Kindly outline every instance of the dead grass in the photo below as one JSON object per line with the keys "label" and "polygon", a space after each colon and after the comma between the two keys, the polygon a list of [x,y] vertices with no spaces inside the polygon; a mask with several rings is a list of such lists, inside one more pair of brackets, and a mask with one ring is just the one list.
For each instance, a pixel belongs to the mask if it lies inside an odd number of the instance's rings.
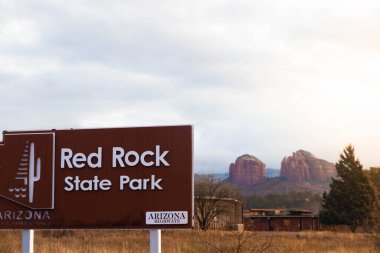
{"label": "dead grass", "polygon": [[[162,231],[162,252],[168,253],[187,252],[191,253],[226,252],[251,252],[255,253],[274,252],[283,253],[288,252],[311,253],[371,253],[380,252],[380,239],[379,235],[356,233],[316,232],[255,232],[257,233],[247,232],[241,234],[224,231],[204,231]],[[35,236],[35,252],[42,253],[54,252],[71,253],[81,253],[85,252],[98,253],[132,253],[149,252],[149,231],[120,231],[108,230],[99,231],[89,230],[87,231],[73,231],[69,232],[55,231],[36,231]],[[20,252],[21,246],[21,231],[3,230],[0,233],[0,252],[11,253],[15,252]],[[241,251],[236,251],[238,247]]]}

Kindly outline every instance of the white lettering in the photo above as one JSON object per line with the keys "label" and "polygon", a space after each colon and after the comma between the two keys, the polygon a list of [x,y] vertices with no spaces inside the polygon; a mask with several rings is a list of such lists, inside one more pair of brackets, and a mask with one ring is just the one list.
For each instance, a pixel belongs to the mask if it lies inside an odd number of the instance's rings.
{"label": "white lettering", "polygon": [[[82,180],[80,183],[80,189],[83,191],[92,191],[92,182],[94,181],[90,180]],[[79,181],[79,178],[78,179]]]}
{"label": "white lettering", "polygon": [[91,153],[87,156],[83,153],[78,152],[73,155],[73,151],[71,149],[67,148],[62,148],[61,151],[61,168],[65,168],[66,166],[69,168],[82,168],[86,166],[87,165],[92,168],[101,168],[102,164],[102,147],[98,147],[97,152]]}
{"label": "white lettering", "polygon": [[[127,153],[125,157],[125,161],[127,165],[132,167],[138,164],[139,160],[139,154],[135,151],[131,151],[127,152]],[[131,156],[134,156],[134,161],[130,161],[129,157]]]}
{"label": "white lettering", "polygon": [[76,153],[73,157],[73,164],[75,168],[83,168],[85,165],[86,160],[86,156],[82,153]]}
{"label": "white lettering", "polygon": [[127,176],[120,176],[120,190],[124,190],[124,185],[128,184],[130,180],[131,179]]}
{"label": "white lettering", "polygon": [[45,212],[42,218],[43,220],[47,219],[50,220],[50,216],[48,211],[45,211]]}
{"label": "white lettering", "polygon": [[42,213],[38,212],[35,212],[34,219],[39,219],[40,221],[42,217]]}
{"label": "white lettering", "polygon": [[142,183],[141,179],[132,179],[130,183],[130,188],[133,190],[142,190]]}
{"label": "white lettering", "polygon": [[107,191],[111,189],[112,184],[111,181],[107,179],[99,180],[98,176],[94,176],[94,178],[93,179],[89,179],[81,180],[79,176],[75,176],[75,178],[69,176],[64,179],[66,185],[64,188],[65,191],[74,191],[72,190],[79,191],[98,191],[99,189],[103,191]]}
{"label": "white lettering", "polygon": [[26,211],[25,214],[25,216],[24,216],[26,220],[28,220],[32,219],[33,215],[34,214],[30,211]]}
{"label": "white lettering", "polygon": [[25,211],[21,210],[17,210],[15,211],[0,211],[0,221],[22,221],[26,220],[30,221],[32,220],[36,221],[45,220],[49,220],[51,219],[49,213],[49,211],[41,211],[37,210],[29,211],[31,210]]}
{"label": "white lettering", "polygon": [[186,211],[170,211],[168,212],[146,212],[146,224],[152,224],[150,225],[159,224],[188,224],[188,212]]}
{"label": "white lettering", "polygon": [[[113,150],[112,163],[112,167],[114,168],[118,166],[122,167],[126,167],[125,166],[122,159],[125,153],[123,148],[119,147],[114,147]],[[119,165],[116,164],[118,163]]]}
{"label": "white lettering", "polygon": [[151,180],[149,179],[143,179],[144,183],[144,189],[147,189],[147,183]]}
{"label": "white lettering", "polygon": [[149,167],[154,165],[154,162],[153,161],[147,162],[145,159],[146,156],[153,156],[154,154],[154,152],[150,151],[146,151],[142,153],[141,158],[141,163],[145,166]]}
{"label": "white lettering", "polygon": [[126,176],[120,176],[120,190],[123,190],[128,187],[132,190],[149,190],[147,189],[153,190],[157,190],[155,189],[161,190],[163,189],[160,184],[162,180],[163,179],[156,179],[155,175],[151,175],[151,177],[150,178],[136,179],[131,179],[130,177]]}
{"label": "white lettering", "polygon": [[67,186],[64,188],[66,192],[67,191],[72,191],[74,188],[73,183],[72,185],[71,180],[73,180],[73,178],[71,177],[66,177],[64,181],[65,181],[65,183],[69,186]]}
{"label": "white lettering", "polygon": [[158,184],[162,181],[162,179],[158,179],[156,182],[155,175],[152,175],[151,178],[151,190],[154,190],[156,188],[160,190],[164,189]]}
{"label": "white lettering", "polygon": [[158,145],[156,145],[156,166],[160,166],[160,160],[164,165],[165,166],[169,166],[169,163],[164,159],[165,157],[169,152],[170,151],[164,151],[160,156],[160,146]]}
{"label": "white lettering", "polygon": [[[102,147],[98,147],[98,151],[97,153],[93,153],[89,155],[87,160],[89,167],[94,168],[101,168],[102,164]],[[95,159],[95,162],[93,162],[93,159]]]}
{"label": "white lettering", "polygon": [[65,168],[65,161],[66,163],[68,167],[68,168],[72,168],[72,164],[71,164],[70,160],[73,154],[72,150],[68,148],[62,148],[61,151],[61,168]]}
{"label": "white lettering", "polygon": [[119,167],[123,168],[127,166],[132,167],[138,165],[140,161],[142,165],[146,167],[157,166],[155,167],[164,166],[170,166],[166,158],[169,152],[168,150],[161,152],[161,148],[160,145],[155,145],[155,152],[151,150],[147,150],[140,154],[137,151],[131,150],[127,152],[121,147],[113,147],[112,158],[112,168]]}
{"label": "white lettering", "polygon": [[101,180],[99,184],[99,188],[104,191],[107,191],[111,189],[111,185],[112,185],[110,180],[104,179],[105,180]]}

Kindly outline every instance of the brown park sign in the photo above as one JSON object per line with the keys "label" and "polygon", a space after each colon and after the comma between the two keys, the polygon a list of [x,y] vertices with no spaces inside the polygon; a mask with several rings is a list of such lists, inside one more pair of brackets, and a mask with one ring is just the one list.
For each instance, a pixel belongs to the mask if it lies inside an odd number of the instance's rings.
{"label": "brown park sign", "polygon": [[0,145],[0,228],[25,229],[42,229],[59,228],[63,229],[86,228],[166,229],[191,228],[193,213],[193,126],[169,126],[167,127],[152,127],[97,129],[36,131],[16,132],[3,132],[3,141]]}

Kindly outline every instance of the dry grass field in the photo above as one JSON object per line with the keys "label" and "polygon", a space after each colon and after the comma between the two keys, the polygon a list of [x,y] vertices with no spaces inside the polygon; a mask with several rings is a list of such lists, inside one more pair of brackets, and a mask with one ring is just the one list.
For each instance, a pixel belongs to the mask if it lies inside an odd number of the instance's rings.
{"label": "dry grass field", "polygon": [[[263,252],[276,252],[283,253],[287,252],[314,253],[318,252],[331,253],[371,253],[380,252],[380,237],[375,235],[358,233],[354,234],[350,233],[318,232],[263,232],[257,233],[245,232],[241,234],[225,231],[162,231],[162,252],[166,253],[183,252],[197,253],[220,252],[251,252],[256,253]],[[94,253],[130,253],[149,252],[149,231],[92,231],[71,231],[67,232],[57,231],[36,231],[35,236],[35,252],[40,253],[52,253],[56,252],[69,253],[89,252]],[[20,252],[21,246],[21,231],[3,231],[0,231],[0,252],[8,253]]]}

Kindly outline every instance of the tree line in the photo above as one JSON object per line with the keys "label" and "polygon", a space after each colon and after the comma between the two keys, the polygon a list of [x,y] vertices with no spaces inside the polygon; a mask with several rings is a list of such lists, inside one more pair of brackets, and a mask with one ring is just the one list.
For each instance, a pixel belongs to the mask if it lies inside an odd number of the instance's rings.
{"label": "tree line", "polygon": [[320,210],[322,201],[322,194],[313,193],[308,191],[304,192],[296,192],[292,191],[292,192],[281,194],[253,195],[244,198],[245,208],[249,209],[252,208],[285,209],[303,209],[310,210],[314,212],[318,212]]}

